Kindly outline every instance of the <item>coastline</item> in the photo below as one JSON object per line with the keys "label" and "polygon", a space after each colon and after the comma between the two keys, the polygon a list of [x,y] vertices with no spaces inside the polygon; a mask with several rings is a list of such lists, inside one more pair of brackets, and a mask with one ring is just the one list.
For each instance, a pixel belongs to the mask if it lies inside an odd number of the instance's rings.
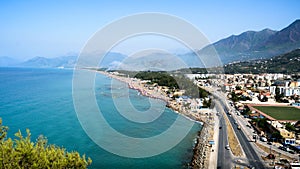
{"label": "coastline", "polygon": [[171,109],[176,113],[183,116],[189,120],[198,123],[203,127],[200,128],[202,129],[197,132],[196,140],[193,149],[193,153],[191,161],[187,164],[188,168],[208,168],[208,166],[204,167],[206,165],[208,150],[206,147],[209,138],[208,133],[209,133],[207,124],[206,123],[208,119],[208,116],[204,115],[201,116],[200,113],[195,113],[188,109],[182,106],[177,104],[175,100],[173,100],[166,95],[162,90],[153,90],[146,87],[144,85],[140,79],[132,78],[121,76],[117,74],[110,73],[103,71],[96,71],[96,72],[113,79],[126,83],[130,89],[133,89],[138,91],[141,95],[152,98],[157,99],[159,99],[165,102],[166,102],[166,107],[170,108]]}
{"label": "coastline", "polygon": [[142,80],[138,79],[121,76],[106,72],[102,71],[96,71],[96,72],[108,77],[118,80],[127,84],[130,89],[138,90],[140,94],[144,96],[156,99],[159,99],[165,102],[166,102],[166,106],[171,109],[175,112],[184,116],[190,120],[194,121],[201,124],[202,125],[206,120],[207,119],[199,115],[199,113],[192,113],[186,108],[182,106],[177,104],[175,100],[173,100],[167,96],[164,92],[158,89],[159,90],[151,90],[144,86],[142,82]]}

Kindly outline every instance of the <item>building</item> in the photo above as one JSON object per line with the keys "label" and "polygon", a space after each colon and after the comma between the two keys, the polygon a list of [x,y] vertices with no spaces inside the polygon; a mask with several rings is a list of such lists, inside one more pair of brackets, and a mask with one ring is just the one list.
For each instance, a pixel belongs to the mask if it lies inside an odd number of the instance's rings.
{"label": "building", "polygon": [[[286,83],[285,82],[283,86],[282,83],[277,85],[277,86],[271,86],[270,85],[269,90],[272,95],[276,95],[276,87],[279,89],[279,93],[285,95],[283,96],[287,97],[295,95],[298,95],[299,97],[300,93],[300,86],[299,88],[298,83],[291,82],[290,84]],[[274,84],[276,85],[276,83]]]}
{"label": "building", "polygon": [[297,103],[292,103],[292,106],[295,106],[300,107],[300,103],[299,102]]}
{"label": "building", "polygon": [[282,124],[277,121],[268,121],[268,122],[271,126],[271,130],[279,132],[283,139],[283,143],[287,145],[292,145],[296,144],[296,136],[294,132],[291,132],[285,129],[283,124]]}

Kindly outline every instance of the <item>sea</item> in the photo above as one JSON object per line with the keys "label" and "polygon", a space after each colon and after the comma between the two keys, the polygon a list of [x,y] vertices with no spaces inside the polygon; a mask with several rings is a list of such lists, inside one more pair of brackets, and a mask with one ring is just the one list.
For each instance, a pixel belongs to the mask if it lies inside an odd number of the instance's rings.
{"label": "sea", "polygon": [[[75,110],[72,95],[73,69],[49,69],[27,68],[0,68],[0,115],[4,125],[9,127],[8,137],[15,138],[14,134],[19,130],[25,135],[26,129],[30,129],[32,135],[30,140],[35,141],[39,135],[43,135],[48,138],[48,143],[63,147],[70,151],[77,151],[91,158],[93,162],[89,168],[113,168],[117,169],[140,168],[146,169],[161,168],[187,168],[187,163],[191,160],[193,153],[192,149],[199,130],[201,130],[201,124],[197,123],[182,116],[166,107],[162,101],[156,101],[141,95],[137,90],[128,89],[128,93],[129,97],[123,98],[122,94],[112,93],[111,79],[101,74],[97,74],[94,87],[95,97],[102,114],[112,126],[114,130],[130,137],[148,138],[161,134],[174,124],[177,118],[181,120],[180,127],[193,125],[191,129],[181,141],[177,145],[165,152],[155,155],[147,157],[129,157],[111,152],[92,140],[82,127]],[[142,111],[148,109],[152,106],[164,107],[163,112],[158,118],[151,122],[147,123],[137,124],[123,117],[118,111],[114,104],[115,97],[120,100],[129,98],[132,105],[137,109]],[[112,143],[112,147],[118,146],[122,150],[122,144],[118,145],[114,145],[118,141],[114,136],[107,132],[100,139],[104,142]],[[170,135],[175,136],[181,133],[174,131]],[[155,143],[157,148],[161,147],[160,143]],[[133,153],[139,150],[133,149],[129,149]],[[166,140],[162,143],[171,142],[173,140]],[[124,146],[124,150],[129,147]],[[174,137],[164,138],[171,139]],[[151,100],[155,105],[151,104]],[[118,93],[118,90],[113,91]]]}

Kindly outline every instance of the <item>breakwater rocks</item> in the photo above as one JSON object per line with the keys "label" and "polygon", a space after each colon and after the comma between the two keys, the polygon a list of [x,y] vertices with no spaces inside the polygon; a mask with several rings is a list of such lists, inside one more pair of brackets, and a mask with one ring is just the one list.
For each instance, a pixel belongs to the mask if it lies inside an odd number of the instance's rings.
{"label": "breakwater rocks", "polygon": [[198,135],[196,141],[196,143],[193,149],[193,157],[190,164],[188,168],[195,169],[203,169],[208,168],[207,160],[206,160],[208,149],[207,142],[208,144],[208,132],[209,134],[208,128],[206,123],[204,123],[201,131],[198,131]]}

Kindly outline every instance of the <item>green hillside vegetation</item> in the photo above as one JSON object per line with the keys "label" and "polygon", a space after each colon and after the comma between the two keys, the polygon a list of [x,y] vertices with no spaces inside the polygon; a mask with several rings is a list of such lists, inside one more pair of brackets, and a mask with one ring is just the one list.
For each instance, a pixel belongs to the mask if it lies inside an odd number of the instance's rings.
{"label": "green hillside vegetation", "polygon": [[31,142],[31,134],[29,130],[26,130],[27,135],[25,138],[20,131],[15,134],[16,139],[7,138],[8,127],[2,125],[2,121],[0,117],[0,168],[8,169],[27,168],[76,168],[83,169],[88,167],[92,162],[90,158],[86,159],[85,155],[81,156],[78,152],[68,152],[63,148],[58,147],[54,145],[48,145],[46,138],[42,136],[38,137],[36,142]]}
{"label": "green hillside vegetation", "polygon": [[204,98],[209,96],[209,92],[206,91],[200,88],[196,85],[188,78],[182,74],[182,71],[169,72],[163,71],[140,71],[142,72],[132,71],[131,71],[120,70],[116,71],[126,76],[132,77],[143,80],[150,80],[149,84],[155,84],[155,83],[160,86],[165,86],[170,88],[173,92],[176,90],[185,90],[185,95],[190,97],[193,98]]}
{"label": "green hillside vegetation", "polygon": [[291,74],[300,73],[300,48],[285,54],[268,59],[259,60],[255,60],[246,62],[242,62],[229,64],[224,66],[225,72],[230,74],[235,73],[284,73]]}
{"label": "green hillside vegetation", "polygon": [[136,78],[144,80],[150,80],[152,84],[153,83],[156,83],[160,86],[167,86],[171,88],[179,89],[179,85],[178,85],[176,80],[166,72],[154,72],[148,71],[150,72],[140,72],[135,75]]}
{"label": "green hillside vegetation", "polygon": [[205,95],[192,81],[183,75],[181,74],[171,74],[167,72],[146,71],[145,71],[143,72],[139,72],[133,77],[144,80],[150,80],[152,84],[155,83],[156,83],[160,86],[166,86],[174,90],[179,89],[181,90],[185,90],[185,95],[186,95],[192,98],[198,98]]}

